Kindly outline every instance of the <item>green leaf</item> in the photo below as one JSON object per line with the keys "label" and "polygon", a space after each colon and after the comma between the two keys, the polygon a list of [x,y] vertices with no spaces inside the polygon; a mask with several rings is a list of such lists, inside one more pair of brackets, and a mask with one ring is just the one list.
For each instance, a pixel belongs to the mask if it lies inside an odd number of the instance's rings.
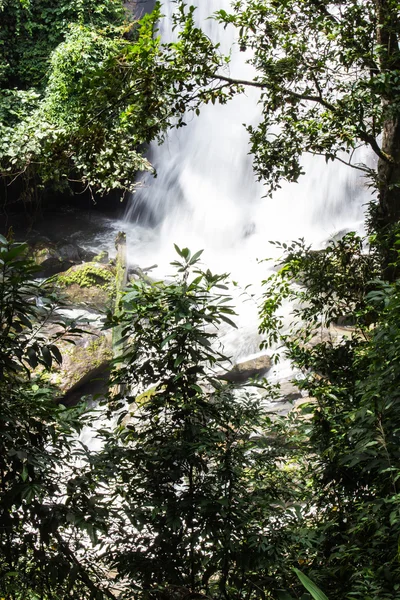
{"label": "green leaf", "polygon": [[185,360],[185,356],[183,355],[181,355],[177,357],[174,362],[174,366],[175,368],[179,366]]}
{"label": "green leaf", "polygon": [[328,600],[327,596],[317,587],[315,583],[299,570],[294,567],[294,571],[302,584],[312,596],[316,600]]}
{"label": "green leaf", "polygon": [[50,345],[49,348],[53,356],[58,364],[61,365],[63,360],[62,357],[61,353],[58,347],[54,345]]}
{"label": "green leaf", "polygon": [[183,258],[184,256],[181,249],[176,245],[178,244],[174,244],[174,247],[179,256],[181,256]]}
{"label": "green leaf", "polygon": [[204,251],[205,250],[200,250],[194,254],[190,260],[189,264],[192,265],[193,265],[197,262],[198,262],[199,257],[201,256]]}
{"label": "green leaf", "polygon": [[219,317],[222,320],[236,329],[238,328],[236,324],[230,319],[224,315],[220,314]]}
{"label": "green leaf", "polygon": [[160,348],[163,348],[167,343],[176,338],[177,333],[172,333],[174,334],[171,334],[164,339],[163,340],[161,343]]}
{"label": "green leaf", "polygon": [[34,348],[33,347],[29,347],[27,350],[27,359],[29,364],[32,368],[36,368],[38,365],[38,361],[37,354]]}
{"label": "green leaf", "polygon": [[52,364],[52,355],[49,349],[49,347],[45,346],[44,345],[41,349],[42,356],[45,364],[47,368],[51,368]]}

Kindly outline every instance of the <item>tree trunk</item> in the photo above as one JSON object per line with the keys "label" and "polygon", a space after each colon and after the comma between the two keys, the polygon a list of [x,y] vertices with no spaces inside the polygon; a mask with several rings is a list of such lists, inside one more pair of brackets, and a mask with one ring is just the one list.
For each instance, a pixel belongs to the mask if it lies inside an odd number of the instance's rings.
{"label": "tree trunk", "polygon": [[400,118],[399,117],[385,122],[383,131],[382,148],[383,152],[390,158],[390,162],[379,158],[378,164],[378,183],[381,220],[383,226],[396,224],[400,219]]}
{"label": "tree trunk", "polygon": [[[384,109],[387,116],[383,127],[382,138],[382,151],[387,156],[387,160],[380,158],[378,165],[378,183],[380,210],[380,219],[383,226],[396,224],[400,219],[400,117],[398,109],[398,91],[389,88],[389,92],[383,96],[382,100]],[[400,69],[399,35],[400,31],[397,9],[393,8],[393,0],[375,0],[376,14],[376,40],[379,50],[379,65],[381,74],[386,75]]]}

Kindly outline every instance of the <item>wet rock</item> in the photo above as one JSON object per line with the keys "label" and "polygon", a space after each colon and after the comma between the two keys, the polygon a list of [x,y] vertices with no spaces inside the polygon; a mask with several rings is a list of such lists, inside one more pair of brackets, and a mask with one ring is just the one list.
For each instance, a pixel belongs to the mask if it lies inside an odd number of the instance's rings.
{"label": "wet rock", "polygon": [[64,260],[55,245],[50,242],[42,241],[38,241],[32,246],[31,251],[32,257],[36,265],[40,267],[38,274],[39,277],[49,277],[70,267],[73,263],[67,260]]}
{"label": "wet rock", "polygon": [[116,289],[115,274],[115,268],[110,265],[106,265],[95,262],[91,262],[73,266],[65,272],[57,275],[54,279],[53,282],[63,301],[73,306],[82,306],[102,312],[111,307],[114,301]]}
{"label": "wet rock", "polygon": [[[68,240],[62,240],[56,243],[56,248],[63,260],[71,263],[71,267],[74,264],[79,264],[83,262],[89,262],[93,261],[102,262],[102,260],[99,260],[95,252],[85,249],[78,245]],[[108,253],[105,252],[104,255],[108,257]],[[102,257],[104,253],[100,253]]]}
{"label": "wet rock", "polygon": [[349,314],[351,315],[345,315],[338,317],[334,325],[335,325],[339,327],[354,327],[356,324],[356,320],[354,316],[355,315]]}
{"label": "wet rock", "polygon": [[34,262],[41,268],[37,275],[40,277],[49,277],[62,272],[73,266],[99,258],[98,262],[108,262],[108,252],[102,253],[97,257],[95,252],[84,249],[70,241],[63,240],[57,243],[52,242],[46,238],[41,238],[31,243],[31,248],[30,252]]}
{"label": "wet rock", "polygon": [[259,378],[265,375],[272,366],[272,362],[269,356],[263,355],[256,358],[252,359],[236,364],[232,369],[221,375],[219,375],[219,379],[234,383],[243,383],[252,378]]}
{"label": "wet rock", "polygon": [[87,332],[79,337],[74,338],[74,344],[61,340],[57,344],[62,356],[62,364],[54,366],[49,376],[50,383],[57,386],[60,392],[60,396],[66,399],[66,404],[75,404],[84,395],[99,393],[104,390],[110,363],[113,357],[111,343],[111,336],[100,332],[95,328],[88,325],[84,327]]}
{"label": "wet rock", "polygon": [[279,397],[278,402],[294,402],[299,399],[302,398],[302,394],[298,387],[290,380],[284,380],[279,383]]}
{"label": "wet rock", "polygon": [[305,345],[306,348],[311,348],[318,344],[324,343],[328,343],[337,344],[344,338],[351,338],[354,334],[354,329],[347,326],[343,326],[332,324],[329,328],[321,327],[320,329]]}
{"label": "wet rock", "polygon": [[64,261],[68,261],[72,264],[78,263],[82,261],[81,255],[80,248],[74,244],[65,242],[67,243],[60,243],[56,248],[58,252]]}

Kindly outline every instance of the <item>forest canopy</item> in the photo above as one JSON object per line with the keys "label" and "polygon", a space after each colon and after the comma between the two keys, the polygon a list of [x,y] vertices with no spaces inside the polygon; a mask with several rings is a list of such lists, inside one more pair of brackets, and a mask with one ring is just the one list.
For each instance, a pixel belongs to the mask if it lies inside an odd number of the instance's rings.
{"label": "forest canopy", "polygon": [[151,166],[142,151],[151,140],[161,138],[176,115],[182,116],[182,107],[170,101],[177,79],[167,66],[174,51],[163,47],[157,34],[157,24],[161,14],[159,8],[138,22],[124,10],[120,1],[93,2],[89,1],[60,3],[44,0],[37,2],[7,0],[1,4],[0,53],[0,73],[2,88],[0,103],[0,172],[6,185],[17,180],[16,195],[26,201],[35,199],[46,184],[65,189],[69,181],[81,181],[83,186],[93,191],[103,192],[118,188],[128,190],[133,188],[136,171],[151,170]]}
{"label": "forest canopy", "polygon": [[[157,27],[163,11],[158,4],[152,14],[135,23],[117,0],[97,3],[72,1],[57,7],[49,0],[37,2],[3,1],[0,37],[0,75],[3,87],[0,109],[1,142],[0,171],[7,182],[22,175],[28,197],[33,183],[38,186],[51,182],[66,186],[70,178],[101,192],[115,188],[132,189],[135,172],[152,168],[142,153],[147,143],[155,139],[161,141],[170,126],[183,126],[189,110],[198,113],[204,103],[225,102],[250,86],[260,89],[260,125],[248,127],[255,170],[270,194],[283,180],[297,181],[302,172],[300,157],[305,152],[324,156],[326,160],[340,160],[365,174],[380,197],[375,223],[384,227],[399,217],[398,191],[400,134],[398,129],[399,97],[399,8],[396,0],[353,0],[346,2],[288,0],[284,2],[245,0],[233,2],[231,10],[218,10],[214,16],[220,27],[235,28],[239,50],[248,51],[255,75],[250,81],[237,79],[230,72],[230,61],[198,26],[195,9],[185,2],[177,2],[174,20],[176,39],[169,43],[160,39]],[[378,162],[377,168],[357,162],[357,147],[367,146]]]}

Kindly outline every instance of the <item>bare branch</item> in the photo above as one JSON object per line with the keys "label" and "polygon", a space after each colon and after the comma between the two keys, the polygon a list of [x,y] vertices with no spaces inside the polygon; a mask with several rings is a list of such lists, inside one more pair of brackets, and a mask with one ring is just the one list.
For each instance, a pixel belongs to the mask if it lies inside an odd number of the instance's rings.
{"label": "bare branch", "polygon": [[[285,88],[281,88],[282,93],[297,99],[311,101],[322,105],[333,112],[337,112],[335,106],[322,98],[323,97],[299,93],[289,90]],[[268,88],[267,84],[257,81],[235,79],[218,74],[216,74],[215,78],[226,82],[232,85],[240,85],[256,87],[260,89],[266,89]]]}

